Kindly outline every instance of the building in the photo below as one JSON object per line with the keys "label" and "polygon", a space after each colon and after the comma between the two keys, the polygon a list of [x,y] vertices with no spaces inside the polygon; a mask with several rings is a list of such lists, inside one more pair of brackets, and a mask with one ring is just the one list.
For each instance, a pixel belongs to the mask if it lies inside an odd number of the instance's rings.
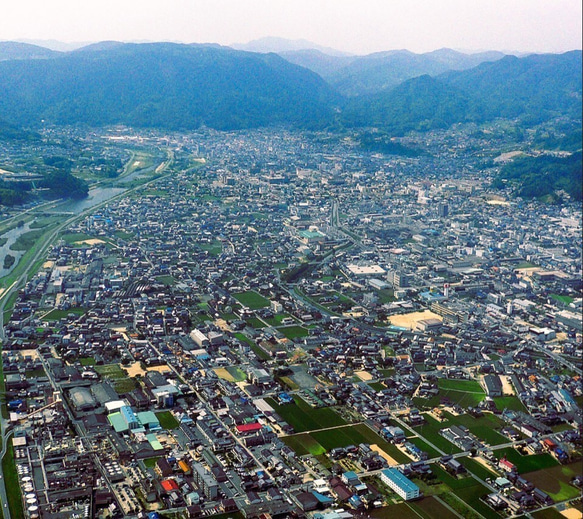
{"label": "building", "polygon": [[498,375],[486,375],[483,379],[483,383],[484,389],[486,393],[489,397],[497,397],[502,396],[502,390],[503,388],[502,383]]}
{"label": "building", "polygon": [[420,497],[419,487],[402,474],[397,469],[391,468],[381,470],[381,481],[395,491],[399,496],[405,500],[410,500]]}

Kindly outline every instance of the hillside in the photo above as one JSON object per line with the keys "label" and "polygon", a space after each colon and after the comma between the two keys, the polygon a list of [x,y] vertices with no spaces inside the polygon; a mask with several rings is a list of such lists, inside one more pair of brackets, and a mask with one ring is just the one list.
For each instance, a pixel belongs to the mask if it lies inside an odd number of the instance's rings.
{"label": "hillside", "polygon": [[473,54],[467,54],[449,49],[442,49],[423,54],[418,54],[405,50],[400,50],[375,53],[363,56],[334,56],[314,49],[280,52],[283,57],[291,62],[307,68],[319,74],[332,86],[342,94],[350,97],[376,93],[389,88],[394,87],[407,80],[423,75],[434,76],[452,70],[463,70],[472,68],[486,61],[497,61],[505,55],[498,52],[488,52]]}
{"label": "hillside", "polygon": [[470,70],[445,73],[436,77],[424,76],[408,80],[393,88],[387,89],[380,93],[351,99],[344,108],[343,119],[348,126],[362,126],[367,125],[381,127],[398,135],[410,130],[423,130],[446,127],[457,122],[482,122],[499,118],[518,119],[527,124],[537,123],[560,116],[566,116],[580,120],[582,107],[581,66],[581,51],[573,51],[559,55],[534,55],[523,58],[509,56],[495,62],[483,63]]}
{"label": "hillside", "polygon": [[11,60],[22,60],[35,59],[52,58],[57,56],[61,53],[40,46],[24,43],[7,41],[9,42],[0,42],[0,61]]}
{"label": "hillside", "polygon": [[121,123],[141,127],[157,127],[175,129],[192,129],[204,125],[218,129],[239,129],[285,123],[306,127],[317,127],[329,122],[338,95],[315,73],[289,63],[275,54],[259,54],[237,51],[228,48],[197,45],[160,44],[123,44],[109,43],[79,50],[52,59],[0,62],[0,82],[4,88],[0,103],[0,118],[15,124],[34,125],[43,119],[51,123],[102,125]]}

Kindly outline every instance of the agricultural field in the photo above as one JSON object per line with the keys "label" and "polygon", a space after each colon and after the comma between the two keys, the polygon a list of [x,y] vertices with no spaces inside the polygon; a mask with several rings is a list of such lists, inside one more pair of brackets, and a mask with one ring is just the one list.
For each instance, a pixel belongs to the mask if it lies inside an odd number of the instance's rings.
{"label": "agricultural field", "polygon": [[408,504],[411,508],[419,513],[423,518],[434,519],[456,519],[459,517],[452,512],[434,497],[427,497]]}
{"label": "agricultural field", "polygon": [[557,502],[562,501],[576,497],[580,494],[580,490],[573,486],[569,483],[572,478],[581,473],[581,462],[576,462],[566,465],[560,465],[524,474],[525,478],[530,481],[537,487],[544,491]]}
{"label": "agricultural field", "polygon": [[483,464],[475,460],[468,457],[463,457],[457,460],[469,471],[474,474],[481,479],[494,478],[498,475],[492,471]]}
{"label": "agricultural field", "polygon": [[348,425],[340,427],[287,436],[281,439],[290,447],[295,450],[298,455],[310,454],[315,455],[321,455],[337,447],[345,447],[349,445],[356,445],[363,443],[376,445],[390,456],[397,463],[408,463],[412,460],[396,447],[384,440],[364,424],[358,424],[354,425]]}
{"label": "agricultural field", "polygon": [[158,419],[161,427],[166,430],[170,430],[177,429],[180,425],[178,421],[172,414],[170,411],[164,411],[155,414]]}
{"label": "agricultural field", "polygon": [[95,371],[104,378],[112,380],[115,391],[121,394],[130,392],[137,387],[134,379],[128,377],[127,372],[118,364],[107,364],[109,365],[95,366]]}
{"label": "agricultural field", "polygon": [[495,429],[503,427],[503,422],[499,418],[492,414],[486,413],[480,417],[476,417],[466,414],[455,416],[448,413],[444,413],[450,424],[457,425],[462,425],[468,428],[475,436],[491,445],[499,445],[508,442],[508,439],[498,433]]}
{"label": "agricultural field", "polygon": [[494,397],[493,400],[495,404],[497,409],[501,411],[507,410],[518,411],[526,412],[526,409],[518,397],[514,396],[504,396],[500,397]]}
{"label": "agricultural field", "polygon": [[371,518],[382,519],[394,518],[405,519],[419,519],[420,515],[412,508],[406,503],[398,503],[385,507],[373,510],[369,513]]}
{"label": "agricultural field", "polygon": [[438,383],[439,391],[438,395],[428,398],[414,398],[414,401],[417,406],[424,408],[431,408],[439,406],[444,401],[459,405],[464,408],[477,406],[487,396],[477,381],[469,380],[447,379],[439,379]]}
{"label": "agricultural field", "polygon": [[254,310],[270,306],[269,300],[265,298],[258,293],[254,291],[246,291],[232,294],[234,298],[238,301],[244,306],[252,310]]}
{"label": "agricultural field", "polygon": [[558,462],[550,454],[522,455],[515,449],[510,447],[509,447],[495,451],[495,456],[499,459],[506,455],[507,460],[514,464],[520,474],[527,473],[552,467],[557,466]]}
{"label": "agricultural field", "polygon": [[440,422],[425,413],[424,415],[426,423],[420,426],[414,427],[414,430],[421,436],[429,438],[432,443],[433,444],[447,454],[459,453],[461,450],[443,437],[439,433],[440,430],[454,424],[447,420]]}
{"label": "agricultural field", "polygon": [[313,408],[306,402],[299,397],[293,396],[295,404],[279,405],[273,398],[267,398],[266,400],[281,417],[298,432],[304,432],[348,424],[345,420],[331,408]]}
{"label": "agricultural field", "polygon": [[287,338],[291,340],[298,338],[305,337],[309,335],[308,330],[300,326],[294,325],[291,326],[281,327],[277,329]]}
{"label": "agricultural field", "polygon": [[79,316],[83,315],[87,311],[82,308],[72,308],[65,310],[53,309],[43,316],[40,320],[47,321],[54,321],[59,320],[66,317],[70,314],[75,314]]}

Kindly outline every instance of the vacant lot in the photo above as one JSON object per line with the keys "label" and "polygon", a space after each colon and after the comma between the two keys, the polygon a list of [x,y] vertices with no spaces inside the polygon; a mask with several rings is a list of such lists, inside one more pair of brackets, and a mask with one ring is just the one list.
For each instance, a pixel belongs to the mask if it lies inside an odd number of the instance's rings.
{"label": "vacant lot", "polygon": [[95,366],[95,371],[103,377],[112,381],[115,391],[121,394],[127,393],[136,388],[136,383],[134,379],[128,377],[127,372],[118,364],[108,364],[110,365]]}
{"label": "vacant lot", "polygon": [[269,301],[258,293],[254,291],[245,291],[247,292],[235,293],[234,292],[233,297],[239,301],[242,305],[252,310],[267,307],[271,304]]}
{"label": "vacant lot", "polygon": [[417,326],[417,322],[421,320],[428,319],[437,319],[442,321],[442,317],[437,314],[428,310],[420,312],[413,312],[408,314],[404,314],[391,316],[390,315],[389,320],[392,325],[409,329],[413,329]]}
{"label": "vacant lot", "polygon": [[483,394],[485,393],[478,381],[472,380],[450,379],[444,379],[440,378],[438,381],[438,388],[446,390],[455,390],[465,392],[473,392]]}

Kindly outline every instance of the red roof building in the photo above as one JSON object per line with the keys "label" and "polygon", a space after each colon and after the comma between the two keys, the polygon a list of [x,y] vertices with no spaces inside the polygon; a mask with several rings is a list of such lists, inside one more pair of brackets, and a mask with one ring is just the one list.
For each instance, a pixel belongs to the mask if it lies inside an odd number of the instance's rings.
{"label": "red roof building", "polygon": [[175,491],[179,489],[179,487],[175,480],[171,479],[161,481],[161,485],[164,490],[164,491],[169,492]]}
{"label": "red roof building", "polygon": [[248,434],[256,432],[262,429],[262,425],[256,422],[254,423],[238,425],[236,427],[237,432],[240,434]]}

